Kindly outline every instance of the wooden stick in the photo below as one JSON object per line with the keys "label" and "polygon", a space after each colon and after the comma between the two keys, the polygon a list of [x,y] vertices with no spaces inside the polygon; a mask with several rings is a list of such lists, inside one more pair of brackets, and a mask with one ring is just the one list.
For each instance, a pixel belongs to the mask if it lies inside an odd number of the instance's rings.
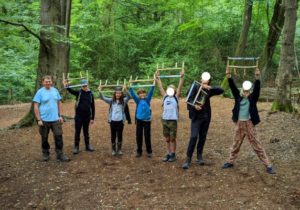
{"label": "wooden stick", "polygon": [[133,88],[144,87],[153,87],[155,85],[150,84],[152,85],[134,85],[130,86]]}
{"label": "wooden stick", "polygon": [[133,83],[144,82],[151,82],[154,80],[152,79],[140,79],[138,80],[133,80],[129,81],[129,83]]}
{"label": "wooden stick", "polygon": [[177,61],[175,64],[175,68],[177,68]]}
{"label": "wooden stick", "polygon": [[254,65],[256,66],[240,66],[230,65],[227,67],[235,68],[244,69],[245,68],[249,69],[251,68],[255,68],[258,66]]}
{"label": "wooden stick", "polygon": [[162,75],[158,77],[162,78],[179,78],[182,76],[180,75]]}
{"label": "wooden stick", "polygon": [[80,70],[80,79],[82,79],[83,78],[82,73]]}
{"label": "wooden stick", "polygon": [[68,88],[79,87],[83,86],[80,84],[78,85],[74,85],[68,86]]}
{"label": "wooden stick", "polygon": [[159,71],[172,70],[180,70],[183,68],[174,67],[176,68],[164,68],[156,69]]}
{"label": "wooden stick", "polygon": [[228,57],[228,60],[249,60],[254,61],[252,60],[257,60],[260,58],[258,57]]}

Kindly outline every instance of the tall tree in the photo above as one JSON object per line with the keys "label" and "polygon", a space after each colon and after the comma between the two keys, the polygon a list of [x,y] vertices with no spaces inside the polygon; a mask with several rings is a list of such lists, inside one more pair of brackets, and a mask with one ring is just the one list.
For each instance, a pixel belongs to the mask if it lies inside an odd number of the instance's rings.
{"label": "tall tree", "polygon": [[[235,52],[235,56],[239,57],[240,56],[244,56],[247,43],[248,36],[251,24],[252,16],[253,0],[245,0],[244,12],[243,17],[243,24],[241,29],[239,38],[237,46]],[[228,90],[229,86],[228,87],[228,82],[226,77],[225,76],[221,85],[225,90]]]}
{"label": "tall tree", "polygon": [[[35,89],[37,90],[40,88],[41,82],[40,84],[43,75],[50,75],[54,78],[54,83],[59,89],[62,87],[62,83],[61,79],[63,73],[67,73],[69,68],[69,54],[70,50],[69,37],[70,20],[71,8],[71,0],[41,0],[41,22],[42,28],[40,34],[41,41],[40,42],[39,56],[36,83]],[[31,125],[35,122],[33,109],[32,105],[29,111],[17,124],[11,127],[21,127]]]}
{"label": "tall tree", "polygon": [[260,64],[259,64],[261,71],[261,79],[263,83],[265,80],[269,66],[270,66],[274,52],[282,30],[284,22],[284,5],[283,0],[276,0],[274,7],[273,15],[270,23],[269,24],[269,28],[268,35],[264,49],[262,54],[262,58],[260,60]]}
{"label": "tall tree", "polygon": [[296,27],[297,15],[297,0],[284,0],[285,8],[285,16],[283,32],[283,40],[281,50],[280,61],[278,70],[276,78],[276,92],[275,101],[273,102],[272,109],[273,111],[276,110],[288,112],[292,112],[293,108],[291,102],[291,94],[292,76],[291,72],[295,67],[295,63],[294,44]]}
{"label": "tall tree", "polygon": [[243,19],[243,25],[241,30],[240,35],[235,53],[235,56],[242,56],[245,54],[245,50],[247,42],[249,30],[251,25],[252,16],[253,0],[245,0],[244,14]]}

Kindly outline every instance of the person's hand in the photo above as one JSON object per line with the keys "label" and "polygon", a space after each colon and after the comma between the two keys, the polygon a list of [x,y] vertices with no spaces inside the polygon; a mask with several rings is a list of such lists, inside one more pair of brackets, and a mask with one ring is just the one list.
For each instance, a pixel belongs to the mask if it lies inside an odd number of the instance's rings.
{"label": "person's hand", "polygon": [[183,67],[180,73],[181,78],[183,78],[185,73],[184,70],[184,69]]}
{"label": "person's hand", "polygon": [[200,110],[203,108],[199,105],[195,105],[195,109],[199,111]]}
{"label": "person's hand", "polygon": [[90,125],[93,125],[94,124],[94,120],[90,120]]}
{"label": "person's hand", "polygon": [[229,68],[226,68],[226,76],[227,78],[231,78],[231,73]]}
{"label": "person's hand", "polygon": [[40,126],[44,126],[43,123],[43,121],[39,120],[38,121],[38,125]]}
{"label": "person's hand", "polygon": [[65,80],[63,81],[64,87],[68,87],[69,83],[68,80]]}
{"label": "person's hand", "polygon": [[156,80],[160,80],[160,74],[158,70],[155,74],[155,78]]}
{"label": "person's hand", "polygon": [[255,72],[255,76],[257,80],[260,76],[260,72],[259,68],[256,68]]}
{"label": "person's hand", "polygon": [[63,117],[59,117],[59,121],[62,125],[64,122],[64,121]]}
{"label": "person's hand", "polygon": [[210,90],[211,88],[212,87],[207,84],[202,84],[202,87],[205,89]]}

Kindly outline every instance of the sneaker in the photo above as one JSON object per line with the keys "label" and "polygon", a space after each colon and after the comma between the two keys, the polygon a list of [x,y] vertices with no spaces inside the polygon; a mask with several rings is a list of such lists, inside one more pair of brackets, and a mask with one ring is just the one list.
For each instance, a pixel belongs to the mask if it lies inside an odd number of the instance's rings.
{"label": "sneaker", "polygon": [[50,156],[49,153],[43,153],[43,161],[49,161],[50,160]]}
{"label": "sneaker", "polygon": [[167,154],[162,158],[162,162],[167,162],[169,160],[170,156],[169,152],[168,154]]}
{"label": "sneaker", "polygon": [[112,156],[116,156],[117,154],[115,150],[112,151]]}
{"label": "sneaker", "polygon": [[74,155],[79,154],[79,147],[77,146],[75,146],[73,150],[73,154],[76,154]]}
{"label": "sneaker", "polygon": [[136,158],[140,158],[142,155],[142,153],[137,152],[135,156]]}
{"label": "sneaker", "polygon": [[124,153],[120,150],[118,150],[117,155],[122,156],[123,154]]}
{"label": "sneaker", "polygon": [[272,166],[268,166],[266,171],[268,172],[266,173],[272,174],[276,174],[276,173],[273,168]]}
{"label": "sneaker", "polygon": [[169,158],[168,162],[172,162],[176,161],[176,155],[177,154],[173,153],[169,156],[171,157]]}
{"label": "sneaker", "polygon": [[201,158],[202,159],[198,159],[195,161],[199,164],[198,165],[202,166],[206,164],[206,161]]}
{"label": "sneaker", "polygon": [[87,146],[86,147],[86,151],[92,152],[96,150],[90,145],[89,145]]}
{"label": "sneaker", "polygon": [[62,162],[66,162],[70,161],[70,158],[69,158],[65,155],[62,153],[57,156],[57,160]]}
{"label": "sneaker", "polygon": [[152,158],[152,153],[147,153],[147,157],[150,158]]}
{"label": "sneaker", "polygon": [[225,163],[222,167],[222,169],[232,168],[233,166],[233,164],[231,163]]}
{"label": "sneaker", "polygon": [[182,168],[186,170],[187,168],[188,170],[191,164],[191,158],[187,157],[186,161],[185,162],[182,166]]}

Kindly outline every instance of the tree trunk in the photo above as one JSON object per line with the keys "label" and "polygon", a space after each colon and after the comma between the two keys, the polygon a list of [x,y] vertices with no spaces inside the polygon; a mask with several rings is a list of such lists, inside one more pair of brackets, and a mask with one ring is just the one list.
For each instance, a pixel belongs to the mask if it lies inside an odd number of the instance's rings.
{"label": "tree trunk", "polygon": [[[38,65],[36,83],[35,90],[38,90],[41,86],[41,80],[44,75],[51,75],[53,79],[54,85],[56,88],[61,89],[62,87],[62,74],[68,72],[69,68],[69,51],[70,53],[69,35],[71,7],[71,0],[41,0],[41,22],[42,28],[40,34],[41,38],[47,47],[41,44],[40,44]],[[35,120],[33,109],[33,104],[28,113],[16,124],[11,126],[11,128],[18,128],[26,126],[30,126],[34,124]]]}
{"label": "tree trunk", "polygon": [[248,35],[251,23],[252,15],[253,0],[245,0],[245,4],[244,13],[242,30],[241,30],[239,39],[235,53],[235,56],[244,56],[247,42]]}
{"label": "tree trunk", "polygon": [[259,66],[261,70],[261,79],[262,83],[264,82],[267,77],[268,71],[269,66],[270,66],[275,49],[280,36],[284,22],[284,5],[282,0],[276,0],[276,1],[271,22],[269,25],[269,29],[268,36],[262,55]]}
{"label": "tree trunk", "polygon": [[297,16],[297,0],[284,0],[285,4],[285,16],[283,32],[283,39],[281,51],[280,60],[279,66],[276,78],[276,93],[275,100],[272,106],[272,112],[277,110],[287,112],[292,112],[293,110],[291,99],[292,71],[295,66],[295,62],[294,45],[295,35]]}
{"label": "tree trunk", "polygon": [[[248,37],[248,35],[251,23],[252,16],[253,0],[245,0],[245,4],[243,20],[243,25],[240,34],[238,42],[235,53],[235,56],[239,57],[240,56],[244,56]],[[222,82],[221,87],[225,90],[225,94],[229,88],[228,84],[227,77],[225,76]]]}

